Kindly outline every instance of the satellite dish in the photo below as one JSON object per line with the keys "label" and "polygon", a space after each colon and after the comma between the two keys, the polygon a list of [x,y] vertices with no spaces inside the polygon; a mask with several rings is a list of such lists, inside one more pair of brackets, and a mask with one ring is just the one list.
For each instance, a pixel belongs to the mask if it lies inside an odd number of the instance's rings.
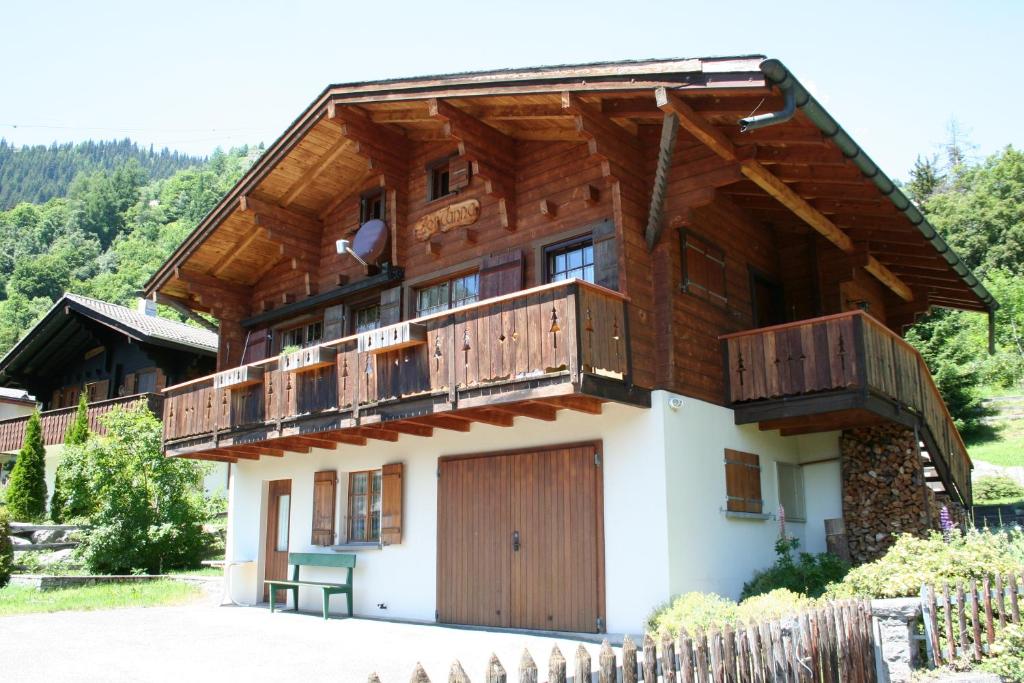
{"label": "satellite dish", "polygon": [[388,230],[386,224],[381,219],[373,219],[364,223],[357,231],[352,242],[352,251],[366,262],[372,264],[376,262],[384,252],[388,237]]}

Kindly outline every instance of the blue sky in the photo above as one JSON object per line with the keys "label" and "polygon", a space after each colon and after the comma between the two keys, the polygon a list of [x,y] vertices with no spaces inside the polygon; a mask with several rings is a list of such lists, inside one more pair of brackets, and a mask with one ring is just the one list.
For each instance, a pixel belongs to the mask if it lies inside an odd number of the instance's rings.
{"label": "blue sky", "polygon": [[129,136],[140,141],[206,155],[215,147],[273,140],[328,83],[468,70],[638,58],[762,53],[782,60],[889,174],[904,179],[917,154],[933,152],[946,138],[949,121],[955,116],[982,157],[1007,145],[1024,146],[1024,127],[1019,123],[1024,97],[1014,70],[1024,24],[1024,1],[914,2],[686,2],[523,1],[499,3],[420,0],[416,2],[213,2],[7,2],[0,14],[0,136],[19,144]]}

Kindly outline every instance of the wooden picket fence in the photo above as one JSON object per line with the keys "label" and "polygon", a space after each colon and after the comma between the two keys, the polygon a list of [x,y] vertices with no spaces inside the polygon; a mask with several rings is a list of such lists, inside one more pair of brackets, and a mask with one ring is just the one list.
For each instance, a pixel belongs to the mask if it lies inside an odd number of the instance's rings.
{"label": "wooden picket fence", "polygon": [[[874,640],[869,601],[850,601],[829,602],[825,607],[780,620],[690,634],[684,630],[676,639],[665,634],[658,644],[650,634],[644,637],[641,649],[626,635],[619,658],[606,639],[602,644],[598,658],[596,676],[600,683],[789,683],[875,683]],[[552,683],[591,683],[594,679],[591,656],[581,644],[575,654],[575,666],[570,670],[566,659],[556,645],[548,660],[547,678],[543,680],[532,655],[525,649],[518,665],[518,682],[537,683],[542,680]],[[485,683],[508,683],[509,672],[496,656],[492,656],[483,677]],[[449,672],[448,683],[470,683],[470,678],[459,661],[455,659]],[[430,679],[421,665],[417,665],[410,679],[411,683],[429,683]],[[369,683],[381,683],[375,672],[369,676]]]}
{"label": "wooden picket fence", "polygon": [[942,588],[940,596],[935,586],[922,586],[921,596],[925,630],[925,640],[929,661],[936,666],[952,663],[961,658],[982,659],[996,639],[997,633],[1009,623],[1021,624],[1020,600],[1024,592],[1024,571],[1005,575],[987,576],[981,581],[959,582],[953,587],[946,583]]}

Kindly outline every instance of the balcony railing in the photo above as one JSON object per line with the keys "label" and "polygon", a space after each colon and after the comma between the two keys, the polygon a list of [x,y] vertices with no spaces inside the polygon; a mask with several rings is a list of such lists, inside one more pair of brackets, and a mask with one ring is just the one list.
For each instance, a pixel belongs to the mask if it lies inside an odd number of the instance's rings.
{"label": "balcony railing", "polygon": [[646,396],[632,386],[626,298],[620,294],[582,281],[574,280],[543,286],[381,328],[235,368],[165,389],[164,422],[165,450],[170,454],[184,454],[328,431],[340,431],[366,424],[436,415],[462,409],[481,409],[491,404],[591,394],[601,399],[642,403]]}
{"label": "balcony railing", "polygon": [[[159,417],[162,410],[163,396],[159,394],[145,393],[88,403],[88,417],[90,430],[101,434],[106,433],[99,418],[103,415],[117,408],[129,408],[141,402]],[[44,445],[49,446],[63,443],[68,428],[74,420],[77,412],[77,406],[43,411],[40,416]],[[20,449],[23,445],[26,426],[29,418],[26,416],[0,421],[0,452],[10,452]]]}
{"label": "balcony railing", "polygon": [[879,415],[919,427],[932,462],[949,492],[951,483],[962,500],[969,504],[971,499],[970,473],[972,465],[967,450],[927,367],[917,350],[870,315],[856,311],[723,336],[728,369],[728,398],[737,411],[738,421],[772,423],[817,414],[840,414],[837,425],[842,425],[842,410],[870,410]]}

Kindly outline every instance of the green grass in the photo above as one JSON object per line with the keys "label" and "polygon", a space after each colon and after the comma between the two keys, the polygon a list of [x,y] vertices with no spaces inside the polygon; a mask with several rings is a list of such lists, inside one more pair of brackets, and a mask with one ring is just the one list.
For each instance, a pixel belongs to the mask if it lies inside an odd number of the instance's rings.
{"label": "green grass", "polygon": [[199,569],[181,570],[175,570],[166,572],[171,575],[192,576],[207,576],[220,577],[224,575],[223,568],[217,567],[204,567]]}
{"label": "green grass", "polygon": [[134,583],[116,583],[43,591],[27,587],[10,585],[0,589],[0,616],[41,612],[78,611],[135,607],[146,607],[181,604],[198,599],[201,595],[201,590],[189,584],[170,580],[159,580]]}
{"label": "green grass", "polygon": [[1024,420],[1015,420],[998,423],[986,437],[978,438],[967,444],[970,457],[976,461],[983,461],[1002,466],[1024,466]]}

